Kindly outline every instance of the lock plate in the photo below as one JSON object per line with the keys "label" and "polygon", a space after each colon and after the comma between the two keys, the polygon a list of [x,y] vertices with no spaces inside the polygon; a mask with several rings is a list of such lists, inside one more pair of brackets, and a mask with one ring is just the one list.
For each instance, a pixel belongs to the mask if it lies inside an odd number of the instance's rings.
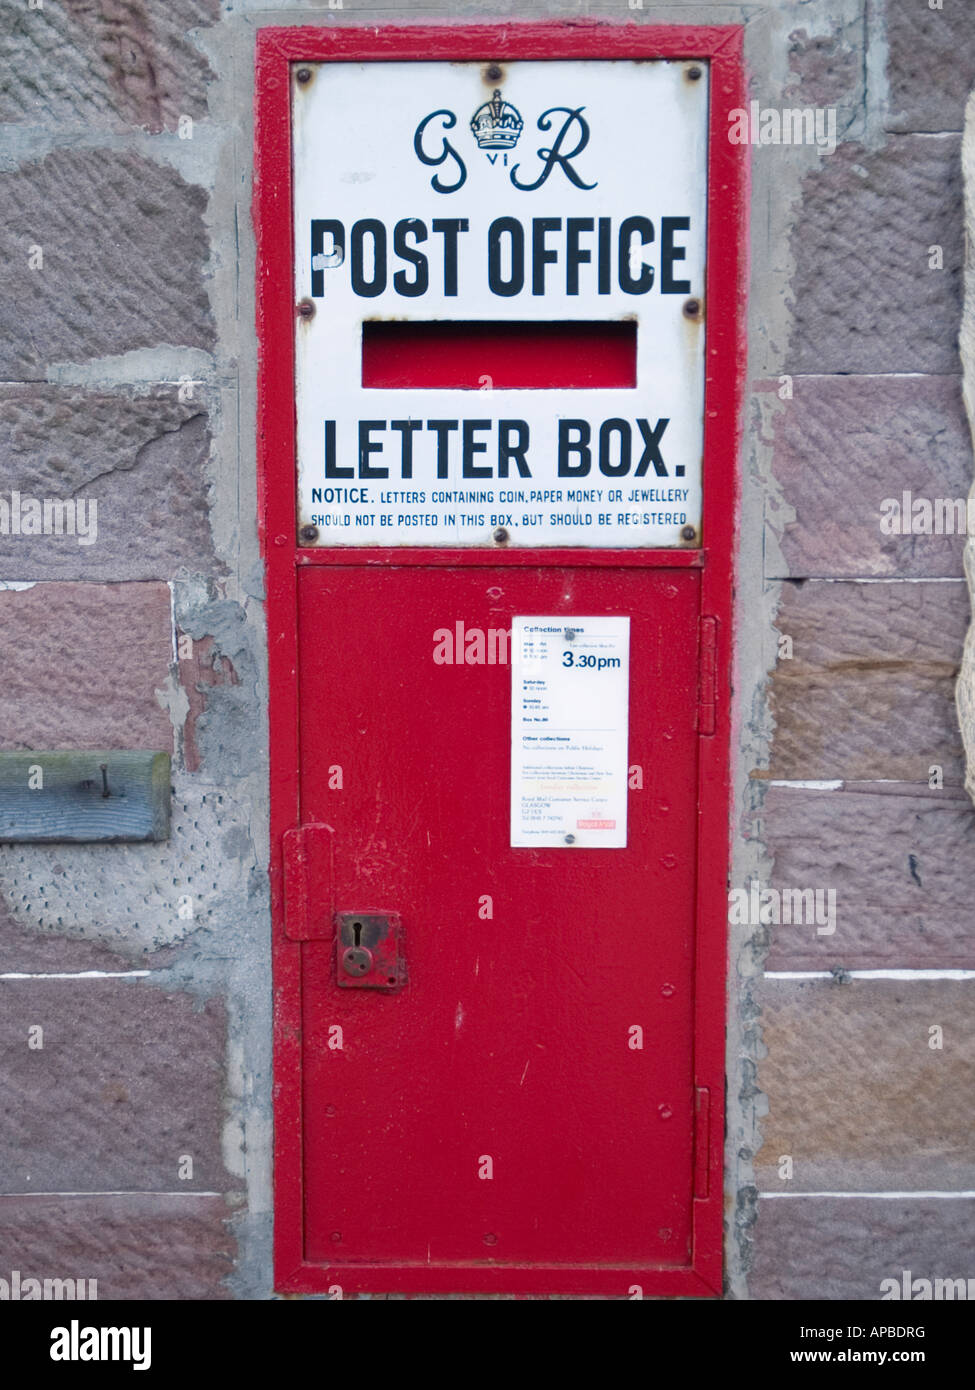
{"label": "lock plate", "polygon": [[345,988],[374,989],[395,992],[403,988],[407,982],[406,960],[403,950],[403,935],[400,914],[393,912],[370,910],[362,912],[344,911],[336,913],[336,972],[338,986]]}

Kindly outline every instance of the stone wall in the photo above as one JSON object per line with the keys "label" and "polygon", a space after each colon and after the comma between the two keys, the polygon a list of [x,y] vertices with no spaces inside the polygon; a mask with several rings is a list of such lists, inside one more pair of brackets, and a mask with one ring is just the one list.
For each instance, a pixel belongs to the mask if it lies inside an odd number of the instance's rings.
{"label": "stone wall", "polygon": [[[794,39],[803,97],[850,113],[841,145],[801,174],[787,222],[788,283],[782,336],[755,366],[751,469],[765,500],[764,593],[775,622],[765,645],[768,678],[743,766],[742,869],[772,886],[836,890],[835,932],[785,924],[762,926],[742,949],[753,1002],[761,1012],[756,1076],[745,1067],[744,1116],[760,1115],[748,1238],[740,1285],[754,1298],[878,1298],[884,1277],[968,1277],[975,1252],[970,1110],[960,1099],[975,1079],[973,1040],[975,813],[967,795],[953,688],[969,618],[960,534],[886,534],[881,525],[885,499],[965,499],[972,478],[971,443],[962,398],[958,344],[963,253],[960,144],[965,98],[975,81],[975,31],[966,5],[890,0],[858,7],[847,23]],[[783,161],[783,149],[757,153],[756,164]],[[753,69],[754,92],[765,97],[767,77]],[[791,376],[792,399],[780,399],[782,376]],[[829,6],[809,6],[821,23]]]}

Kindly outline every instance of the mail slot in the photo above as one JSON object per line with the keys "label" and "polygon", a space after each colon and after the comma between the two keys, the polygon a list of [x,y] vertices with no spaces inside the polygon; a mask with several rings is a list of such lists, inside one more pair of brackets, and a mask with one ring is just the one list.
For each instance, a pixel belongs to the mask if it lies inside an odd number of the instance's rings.
{"label": "mail slot", "polygon": [[275,1286],[287,1293],[572,1294],[627,1298],[720,1295],[730,702],[744,251],[742,147],[727,141],[728,111],[742,104],[741,29],[510,23],[472,27],[262,29],[257,42],[257,191],[261,525],[268,584],[275,1019]]}

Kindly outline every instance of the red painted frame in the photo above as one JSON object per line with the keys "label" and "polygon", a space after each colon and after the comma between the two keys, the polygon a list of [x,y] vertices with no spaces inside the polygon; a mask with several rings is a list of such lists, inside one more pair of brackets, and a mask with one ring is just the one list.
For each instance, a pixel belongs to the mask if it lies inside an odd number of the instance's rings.
{"label": "red painted frame", "polygon": [[[631,1271],[645,1297],[721,1295],[722,1255],[727,882],[729,853],[732,648],[741,402],[745,369],[746,147],[728,141],[728,111],[744,106],[741,26],[655,26],[576,20],[568,22],[395,27],[265,28],[257,34],[254,216],[257,241],[257,325],[259,340],[259,526],[267,573],[271,787],[271,895],[273,930],[275,1086],[275,1288],[286,1293],[327,1293],[326,1271],[304,1259],[301,1127],[301,947],[283,934],[283,833],[299,823],[297,646],[297,571],[302,565],[698,567],[702,570],[702,614],[717,619],[715,732],[700,737],[697,955],[695,970],[695,1085],[710,1091],[710,1123],[706,1146],[695,1165],[708,1176],[707,1196],[695,1199],[692,1265],[683,1270]],[[703,549],[652,550],[355,548],[301,550],[297,545],[295,499],[294,304],[289,66],[300,61],[572,59],[576,58],[707,60],[710,77]],[[627,1271],[583,1267],[546,1270],[508,1265],[465,1271],[461,1289],[451,1268],[389,1270],[380,1281],[387,1292],[560,1294],[618,1292]]]}

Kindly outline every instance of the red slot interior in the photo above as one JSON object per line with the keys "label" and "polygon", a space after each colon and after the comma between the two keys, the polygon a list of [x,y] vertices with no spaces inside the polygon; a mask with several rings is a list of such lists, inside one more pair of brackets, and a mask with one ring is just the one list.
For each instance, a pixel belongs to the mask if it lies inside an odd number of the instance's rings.
{"label": "red slot interior", "polygon": [[395,322],[375,321],[363,323],[362,384],[366,388],[438,389],[544,389],[631,388],[636,385],[636,321],[503,322]]}

